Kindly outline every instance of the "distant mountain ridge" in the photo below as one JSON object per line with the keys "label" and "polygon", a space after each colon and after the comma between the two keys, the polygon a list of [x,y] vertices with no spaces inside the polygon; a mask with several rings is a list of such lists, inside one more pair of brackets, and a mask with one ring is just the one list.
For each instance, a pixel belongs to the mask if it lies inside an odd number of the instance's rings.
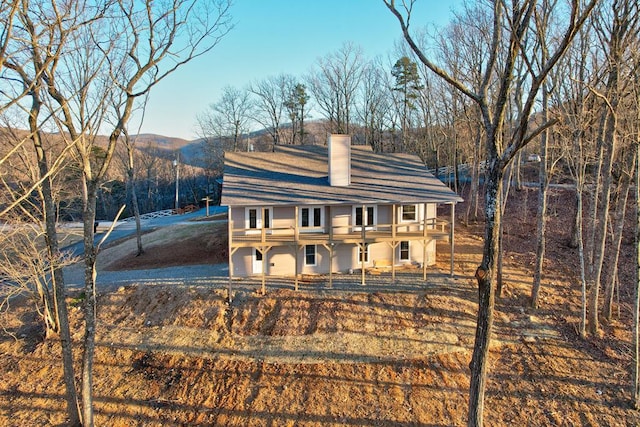
{"label": "distant mountain ridge", "polygon": [[[154,154],[166,159],[172,160],[176,158],[176,153],[179,152],[180,162],[186,164],[199,167],[205,167],[203,155],[206,143],[204,138],[199,138],[192,140],[186,140],[181,138],[173,137],[150,133],[145,133],[131,136],[136,142],[136,149]],[[271,148],[272,142],[270,133],[265,129],[254,131],[240,135],[240,140],[246,142],[248,138],[256,151],[263,151]],[[324,127],[326,123],[322,120],[312,120],[305,123],[305,140],[312,144],[323,143],[326,139],[324,131]],[[288,129],[287,124],[283,124],[283,129]]]}

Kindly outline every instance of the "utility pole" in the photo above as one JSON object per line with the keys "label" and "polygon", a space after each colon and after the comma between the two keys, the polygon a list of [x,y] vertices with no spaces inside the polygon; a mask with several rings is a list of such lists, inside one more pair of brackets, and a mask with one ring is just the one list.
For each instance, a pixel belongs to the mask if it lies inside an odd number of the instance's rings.
{"label": "utility pole", "polygon": [[173,165],[175,169],[176,174],[175,179],[175,210],[177,211],[179,208],[179,153],[176,158],[176,159],[173,160]]}

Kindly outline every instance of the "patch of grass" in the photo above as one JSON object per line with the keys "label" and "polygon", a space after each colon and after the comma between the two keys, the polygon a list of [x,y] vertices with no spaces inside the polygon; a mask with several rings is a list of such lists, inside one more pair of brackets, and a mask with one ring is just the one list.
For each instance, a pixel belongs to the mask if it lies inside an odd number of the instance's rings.
{"label": "patch of grass", "polygon": [[78,295],[70,299],[69,304],[72,307],[78,307],[82,305],[86,299],[86,295],[85,291],[81,291]]}

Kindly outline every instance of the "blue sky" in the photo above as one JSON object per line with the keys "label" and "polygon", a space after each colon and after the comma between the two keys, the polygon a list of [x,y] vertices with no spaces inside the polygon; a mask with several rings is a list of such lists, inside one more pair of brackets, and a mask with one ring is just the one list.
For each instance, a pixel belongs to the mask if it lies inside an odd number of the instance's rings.
{"label": "blue sky", "polygon": [[[362,47],[365,58],[385,57],[394,51],[394,46],[401,38],[400,28],[396,19],[386,8],[381,0],[235,0],[231,10],[235,27],[212,51],[188,64],[170,76],[152,91],[141,133],[152,133],[191,140],[196,138],[196,116],[218,99],[224,86],[229,85],[241,88],[257,80],[282,73],[303,77],[313,66],[318,59],[338,50],[347,41]],[[423,0],[416,5],[412,21],[414,26],[434,25],[440,26],[449,21],[452,8],[459,6],[462,0]]]}

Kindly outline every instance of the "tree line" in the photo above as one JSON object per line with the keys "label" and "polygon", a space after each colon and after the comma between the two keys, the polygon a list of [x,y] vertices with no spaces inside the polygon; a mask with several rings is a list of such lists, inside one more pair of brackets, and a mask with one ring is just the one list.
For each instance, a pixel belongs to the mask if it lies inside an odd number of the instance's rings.
{"label": "tree line", "polygon": [[[231,29],[228,0],[172,0],[161,2],[150,0],[87,0],[83,1],[31,0],[3,0],[0,4],[0,112],[3,122],[0,157],[0,180],[3,190],[0,194],[0,210],[3,265],[0,270],[4,284],[11,290],[36,290],[49,336],[56,334],[61,343],[68,418],[70,425],[92,426],[94,422],[92,389],[96,320],[95,263],[100,244],[94,240],[96,212],[102,195],[115,187],[115,181],[109,181],[115,158],[125,151],[122,167],[131,181],[135,168],[135,140],[129,137],[134,111],[143,108],[150,93],[158,83],[187,63],[210,51]],[[82,356],[79,373],[74,368],[63,267],[73,260],[61,251],[56,225],[64,201],[71,201],[75,208],[65,207],[67,212],[76,210],[83,222],[84,308],[84,336],[81,348]]]}
{"label": "tree line", "polygon": [[[360,47],[348,41],[338,50],[319,59],[306,76],[296,76],[284,73],[260,79],[243,87],[225,86],[219,98],[197,117],[197,133],[205,142],[205,149],[221,171],[223,151],[271,150],[279,144],[313,144],[324,143],[324,133],[349,133],[356,144],[370,145],[375,152],[409,152],[417,154],[429,165],[451,164],[451,145],[445,138],[437,137],[435,133],[443,133],[440,121],[447,114],[437,115],[430,99],[446,102],[442,97],[442,87],[422,83],[431,79],[426,68],[420,69],[404,45],[398,48],[398,58],[387,64],[379,57],[369,61],[365,58]],[[250,137],[251,131],[259,129],[262,136]],[[308,120],[314,120],[314,129],[309,131]]]}
{"label": "tree line", "polygon": [[[536,262],[533,273],[530,304],[534,310],[541,304],[539,296],[543,281],[548,191],[550,179],[555,175],[568,179],[575,191],[575,212],[571,237],[567,245],[578,249],[580,272],[576,272],[575,285],[581,289],[582,299],[576,302],[581,312],[580,336],[599,340],[601,318],[611,320],[614,293],[617,287],[635,295],[635,305],[626,316],[635,340],[635,362],[630,376],[634,378],[632,402],[637,409],[640,405],[638,339],[639,281],[620,283],[617,271],[625,221],[630,216],[629,201],[635,196],[635,211],[638,215],[638,151],[640,147],[639,46],[639,6],[635,0],[558,0],[468,3],[456,16],[444,32],[435,50],[425,43],[424,33],[410,26],[415,1],[400,2],[384,0],[385,5],[397,19],[400,29],[416,60],[447,88],[450,130],[467,122],[473,168],[470,197],[466,215],[467,221],[478,217],[478,192],[483,195],[485,232],[482,261],[475,274],[478,286],[479,304],[474,351],[472,357],[468,425],[482,425],[488,353],[496,298],[500,298],[502,287],[502,217],[511,187],[520,188],[521,155],[527,145],[539,153],[538,206],[536,241]],[[478,181],[480,160],[485,164],[482,187]],[[453,141],[461,135],[454,130],[449,136]],[[640,233],[639,215],[635,234]]]}

